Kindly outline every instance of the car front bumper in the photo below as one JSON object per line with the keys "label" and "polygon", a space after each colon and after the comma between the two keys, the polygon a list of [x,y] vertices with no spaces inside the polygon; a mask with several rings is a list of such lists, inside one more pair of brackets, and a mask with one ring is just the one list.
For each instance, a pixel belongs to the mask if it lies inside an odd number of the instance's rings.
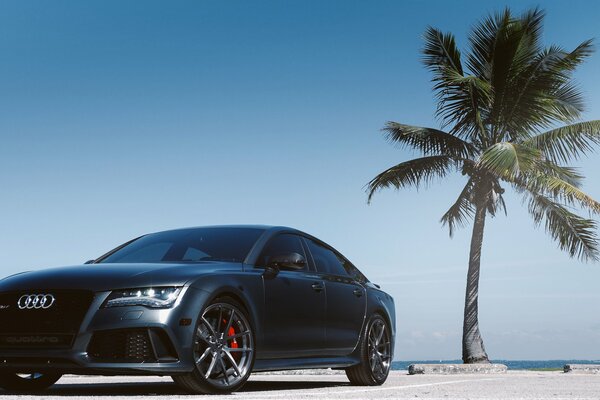
{"label": "car front bumper", "polygon": [[[193,350],[193,332],[196,326],[199,312],[208,301],[210,293],[196,288],[185,287],[175,305],[168,309],[155,309],[139,306],[104,308],[100,307],[111,292],[97,292],[70,347],[55,348],[43,345],[23,345],[7,347],[0,347],[0,372],[43,372],[114,375],[130,374],[135,375],[174,375],[194,370]],[[128,351],[138,351],[141,347],[146,352],[154,355],[144,359],[133,357],[129,353],[120,358],[115,356],[99,357],[89,350],[94,337],[100,333],[117,332],[117,337],[128,339],[126,332],[144,332],[149,331],[149,342],[144,342],[129,344]],[[110,349],[110,341],[102,347]],[[50,336],[43,334],[36,338],[42,338]],[[155,336],[158,331],[158,342]],[[163,356],[166,351],[168,357]]]}

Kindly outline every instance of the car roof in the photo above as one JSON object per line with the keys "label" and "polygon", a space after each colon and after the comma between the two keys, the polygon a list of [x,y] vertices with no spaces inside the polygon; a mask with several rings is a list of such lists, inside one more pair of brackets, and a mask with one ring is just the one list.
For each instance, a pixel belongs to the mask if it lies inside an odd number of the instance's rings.
{"label": "car roof", "polygon": [[293,233],[299,234],[325,244],[330,247],[331,246],[312,235],[294,228],[283,226],[248,224],[233,224],[231,225],[213,225],[190,227],[180,228],[156,232],[152,233],[174,232],[178,231],[211,228],[219,228],[242,229],[257,229],[265,231],[263,237],[269,238],[280,232]]}
{"label": "car roof", "polygon": [[221,228],[244,229],[255,229],[277,231],[283,230],[300,232],[302,232],[298,230],[290,227],[282,226],[265,225],[255,224],[233,224],[229,225],[215,225],[197,226],[185,227],[181,228],[171,229],[160,231],[154,232],[156,233],[177,231],[184,230],[202,229],[209,228]]}

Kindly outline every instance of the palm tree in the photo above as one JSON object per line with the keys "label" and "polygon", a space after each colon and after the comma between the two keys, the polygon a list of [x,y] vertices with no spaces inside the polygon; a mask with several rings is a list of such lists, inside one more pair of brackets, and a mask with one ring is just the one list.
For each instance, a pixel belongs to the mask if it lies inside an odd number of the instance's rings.
{"label": "palm tree", "polygon": [[572,80],[572,71],[593,52],[591,41],[585,41],[570,52],[557,46],[543,47],[540,42],[544,12],[536,8],[516,17],[508,9],[479,21],[470,34],[468,55],[462,58],[453,35],[429,27],[424,36],[423,63],[433,74],[434,91],[438,101],[436,116],[441,122],[441,130],[388,122],[382,130],[390,142],[418,150],[422,157],[403,162],[384,171],[367,184],[369,203],[375,192],[383,188],[417,187],[453,172],[460,172],[468,179],[458,198],[441,219],[442,225],[447,225],[451,236],[455,229],[473,220],[465,301],[463,331],[463,362],[468,363],[489,362],[479,330],[478,317],[478,292],[481,252],[486,216],[494,217],[500,211],[506,212],[503,184],[511,187],[522,196],[535,225],[543,224],[546,231],[570,256],[585,260],[599,260],[599,251],[595,220],[577,215],[577,209],[600,214],[600,204],[581,190],[582,175],[566,163],[592,150],[593,145],[600,143],[600,121],[577,122],[583,109],[583,96]]}

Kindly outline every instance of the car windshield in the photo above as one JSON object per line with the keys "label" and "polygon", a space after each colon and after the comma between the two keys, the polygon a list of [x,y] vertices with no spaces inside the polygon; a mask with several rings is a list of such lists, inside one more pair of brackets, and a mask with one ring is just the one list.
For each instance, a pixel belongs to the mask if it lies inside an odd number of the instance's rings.
{"label": "car windshield", "polygon": [[210,227],[208,228],[194,228],[163,232],[146,235],[134,240],[98,259],[95,263],[140,263],[173,262],[223,261],[238,262],[243,262],[254,244],[265,230],[257,228]]}

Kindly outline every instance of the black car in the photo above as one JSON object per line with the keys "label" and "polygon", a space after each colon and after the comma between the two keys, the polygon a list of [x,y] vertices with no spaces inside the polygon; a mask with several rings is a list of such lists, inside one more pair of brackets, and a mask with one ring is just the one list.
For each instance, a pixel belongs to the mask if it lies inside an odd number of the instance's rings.
{"label": "black car", "polygon": [[291,228],[258,226],[215,226],[173,230],[141,236],[84,265],[20,273],[0,280],[0,387],[13,391],[46,389],[66,373],[108,375],[170,375],[180,386],[193,393],[227,393],[239,389],[247,380],[251,372],[311,368],[332,368],[345,370],[350,382],[357,385],[381,385],[388,376],[394,349],[395,315],[393,299],[365,277],[352,263],[330,246],[310,235]]}

